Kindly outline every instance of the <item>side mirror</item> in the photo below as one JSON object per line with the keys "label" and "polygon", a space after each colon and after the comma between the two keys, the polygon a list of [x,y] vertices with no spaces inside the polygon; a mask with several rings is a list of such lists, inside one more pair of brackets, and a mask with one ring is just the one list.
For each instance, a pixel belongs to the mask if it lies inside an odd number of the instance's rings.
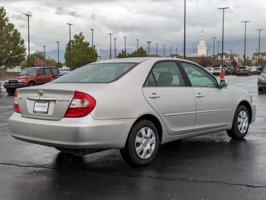
{"label": "side mirror", "polygon": [[229,85],[228,84],[224,79],[221,79],[220,82],[219,87],[220,89],[225,88]]}

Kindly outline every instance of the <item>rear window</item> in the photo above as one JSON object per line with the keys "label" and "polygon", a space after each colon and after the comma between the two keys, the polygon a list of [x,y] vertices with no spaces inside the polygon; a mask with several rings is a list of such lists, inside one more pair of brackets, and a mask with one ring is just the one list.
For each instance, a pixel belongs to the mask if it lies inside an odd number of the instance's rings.
{"label": "rear window", "polygon": [[95,64],[89,64],[79,68],[53,81],[55,83],[108,83],[117,80],[129,71],[135,66],[139,63],[97,63]]}
{"label": "rear window", "polygon": [[32,75],[36,74],[37,68],[27,68],[23,70],[20,74],[22,76],[28,75]]}

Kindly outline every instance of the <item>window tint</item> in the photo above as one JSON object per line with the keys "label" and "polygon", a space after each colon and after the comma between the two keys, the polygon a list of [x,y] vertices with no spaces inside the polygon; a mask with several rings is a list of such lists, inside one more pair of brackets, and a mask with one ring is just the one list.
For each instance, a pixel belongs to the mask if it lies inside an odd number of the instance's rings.
{"label": "window tint", "polygon": [[43,68],[40,68],[38,71],[39,76],[40,75],[44,75],[45,73]]}
{"label": "window tint", "polygon": [[145,86],[162,86],[166,87],[179,86],[184,86],[184,81],[180,71],[179,70],[175,62],[166,61],[164,62],[156,63],[149,75],[145,83]]}
{"label": "window tint", "polygon": [[52,68],[52,73],[55,75],[59,74],[59,73],[58,69],[54,68]]}
{"label": "window tint", "polygon": [[213,77],[209,74],[203,69],[198,66],[195,65],[190,63],[182,62],[181,63],[184,68],[185,72],[186,72],[191,83],[193,87],[217,87],[217,82],[214,77]]}
{"label": "window tint", "polygon": [[44,68],[46,76],[47,75],[51,75],[52,73],[51,69],[49,68]]}
{"label": "window tint", "polygon": [[121,77],[134,67],[138,63],[99,63],[95,64],[89,64],[79,68],[77,70],[70,72],[59,78],[54,80],[55,83],[86,83],[108,83],[113,81]]}

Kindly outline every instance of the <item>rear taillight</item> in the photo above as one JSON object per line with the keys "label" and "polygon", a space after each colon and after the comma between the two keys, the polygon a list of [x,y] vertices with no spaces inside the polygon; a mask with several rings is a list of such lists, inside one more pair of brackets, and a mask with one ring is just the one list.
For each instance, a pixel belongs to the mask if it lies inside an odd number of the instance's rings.
{"label": "rear taillight", "polygon": [[14,101],[13,108],[14,112],[21,113],[21,112],[18,102],[18,95],[16,90],[14,96]]}
{"label": "rear taillight", "polygon": [[89,114],[94,108],[96,104],[96,100],[91,96],[85,93],[77,91],[75,91],[74,96],[65,115],[66,118],[74,118],[83,117]]}

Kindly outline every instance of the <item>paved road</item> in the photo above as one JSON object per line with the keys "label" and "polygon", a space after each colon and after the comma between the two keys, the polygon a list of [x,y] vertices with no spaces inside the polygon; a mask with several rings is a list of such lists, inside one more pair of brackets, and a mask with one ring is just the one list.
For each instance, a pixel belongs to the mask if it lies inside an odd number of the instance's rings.
{"label": "paved road", "polygon": [[249,133],[245,140],[238,141],[232,140],[223,132],[175,142],[162,146],[155,162],[148,166],[136,168],[132,168],[123,162],[117,150],[111,150],[86,156],[80,159],[60,155],[55,149],[22,142],[10,137],[7,121],[12,111],[12,97],[8,97],[4,94],[0,99],[0,199],[7,200],[54,200],[95,199],[168,199],[203,200],[249,200],[266,199],[266,135],[266,95],[257,95],[256,82],[256,77],[227,77],[229,84],[247,89],[252,94],[257,105],[257,121],[251,125]]}

